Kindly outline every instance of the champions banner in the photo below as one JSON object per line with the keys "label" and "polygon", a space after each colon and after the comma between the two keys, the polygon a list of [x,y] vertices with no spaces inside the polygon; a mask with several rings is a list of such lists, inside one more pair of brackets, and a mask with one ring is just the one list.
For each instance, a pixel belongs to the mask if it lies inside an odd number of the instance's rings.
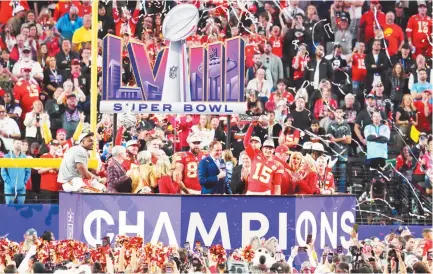
{"label": "champions banner", "polygon": [[[107,113],[120,113],[124,112],[139,113],[185,113],[208,114],[216,113],[225,114],[245,113],[247,108],[244,97],[245,50],[243,41],[240,37],[229,39],[224,43],[219,42],[205,46],[192,47],[188,49],[187,56],[183,62],[182,67],[173,64],[169,58],[169,50],[173,51],[170,58],[174,58],[182,53],[175,52],[176,47],[164,48],[159,52],[154,66],[152,66],[145,45],[132,41],[126,47],[129,57],[125,59],[122,55],[123,49],[122,38],[108,35],[103,39],[103,74],[102,97],[100,104],[100,111]],[[125,86],[122,82],[124,66],[131,67],[137,86]],[[169,82],[172,87],[163,86]],[[189,83],[184,89],[182,83]],[[180,82],[176,86],[173,82]]]}
{"label": "champions banner", "polygon": [[91,247],[101,243],[101,239],[108,235],[112,241],[117,234],[130,236],[141,235],[147,242],[182,245],[187,241],[192,243],[199,240],[206,246],[222,243],[227,250],[239,248],[248,244],[253,236],[268,238],[274,236],[279,240],[280,247],[285,251],[296,244],[304,246],[308,234],[312,234],[316,248],[322,248],[326,245],[335,250],[339,245],[348,248],[351,230],[355,220],[355,208],[356,200],[354,196],[331,196],[299,197],[277,196],[184,196],[101,194],[84,194],[60,193],[59,228],[59,238],[86,241]]}

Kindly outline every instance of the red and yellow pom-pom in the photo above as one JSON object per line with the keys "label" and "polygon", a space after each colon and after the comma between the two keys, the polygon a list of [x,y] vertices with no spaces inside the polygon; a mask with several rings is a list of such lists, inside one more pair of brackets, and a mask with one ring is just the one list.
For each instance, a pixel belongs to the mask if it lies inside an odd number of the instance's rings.
{"label": "red and yellow pom-pom", "polygon": [[219,245],[212,246],[209,250],[213,260],[219,264],[223,263],[227,260],[226,256],[226,252],[224,248],[221,244],[217,244]]}
{"label": "red and yellow pom-pom", "polygon": [[254,256],[254,250],[253,250],[251,245],[247,245],[243,250],[242,252],[242,256],[243,260],[245,260],[247,262],[251,262],[253,260]]}

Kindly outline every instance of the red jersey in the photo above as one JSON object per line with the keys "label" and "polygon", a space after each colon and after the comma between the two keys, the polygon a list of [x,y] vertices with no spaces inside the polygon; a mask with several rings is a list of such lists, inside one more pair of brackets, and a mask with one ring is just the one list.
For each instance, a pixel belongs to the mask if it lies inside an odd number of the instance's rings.
{"label": "red jersey", "polygon": [[62,149],[61,151],[63,156],[70,148],[72,148],[74,146],[74,142],[73,138],[71,138],[67,140],[66,139],[65,143],[61,144]]}
{"label": "red jersey", "polygon": [[[294,186],[292,182],[291,181],[290,174],[289,176],[288,170],[290,170],[288,163],[285,162],[279,158],[275,156],[274,159],[280,163],[284,170],[281,177],[281,195],[295,194],[294,193]],[[273,190],[272,193],[273,195]]]}
{"label": "red jersey", "polygon": [[317,185],[316,187],[321,190],[332,190],[333,193],[335,189],[334,177],[332,171],[332,170],[327,168],[323,176],[318,176],[317,181]]}
{"label": "red jersey", "polygon": [[[40,186],[41,190],[53,191],[57,191],[61,190],[61,185],[63,184],[58,183],[57,180],[58,172],[56,171],[54,172],[48,172],[41,174],[41,179]],[[48,153],[46,153],[42,155],[41,154],[40,158],[57,158]]]}
{"label": "red jersey", "polygon": [[283,54],[283,40],[282,36],[277,37],[271,36],[268,41],[272,46],[272,53],[277,56],[281,58],[282,58]]}
{"label": "red jersey", "polygon": [[398,53],[398,49],[401,43],[404,39],[404,35],[403,31],[399,25],[395,24],[388,25],[386,24],[383,29],[384,36],[386,40],[387,44],[388,52],[390,56],[394,55]]}
{"label": "red jersey", "polygon": [[20,79],[16,84],[13,90],[14,96],[17,101],[19,101],[21,107],[23,111],[21,117],[23,120],[24,118],[26,113],[32,111],[33,102],[39,100],[40,88],[36,81],[31,81],[33,80],[28,81],[23,79]]}
{"label": "red jersey", "polygon": [[367,74],[367,72],[365,64],[365,54],[361,53],[354,53],[352,59],[352,80],[355,81],[364,81]]}
{"label": "red jersey", "polygon": [[281,178],[284,173],[284,169],[282,165],[277,161],[273,159],[267,159],[260,150],[253,148],[251,144],[249,144],[246,149],[247,154],[251,160],[251,171],[248,178],[247,191],[255,192],[257,193],[271,191],[273,194],[273,186],[277,185],[281,185]]}
{"label": "red jersey", "polygon": [[246,68],[249,68],[254,66],[254,63],[253,58],[255,53],[260,51],[258,49],[255,45],[256,44],[247,44],[245,47],[245,59],[246,57],[245,64]]}
{"label": "red jersey", "polygon": [[128,20],[124,20],[124,19],[120,17],[120,13],[118,9],[117,8],[113,8],[113,18],[115,23],[116,31],[116,35],[119,36],[124,33],[128,33],[133,36],[135,35],[136,26],[138,22],[140,10],[136,9],[134,11],[131,18]]}
{"label": "red jersey", "polygon": [[91,14],[92,13],[92,9],[91,5],[81,5],[79,8],[79,16],[82,17],[85,15]]}
{"label": "red jersey", "polygon": [[323,114],[325,110],[326,105],[335,109],[337,108],[337,101],[334,99],[329,99],[327,103],[326,103],[322,97],[315,102],[314,109],[314,118],[318,120],[321,120],[319,119],[323,118]]}
{"label": "red jersey", "polygon": [[[290,143],[294,141],[297,137],[299,140],[300,136],[300,131],[296,129],[294,129],[288,134],[284,134],[284,133],[282,130],[281,134],[284,135],[284,143]],[[298,147],[296,145],[292,145],[290,146],[286,144],[289,148],[294,148]]]}
{"label": "red jersey", "polygon": [[13,6],[11,5],[12,3],[15,5],[21,5],[26,11],[31,9],[30,8],[30,7],[27,0],[20,0],[16,1],[0,1],[0,24],[7,24],[8,20],[13,17],[12,11],[13,13]]}
{"label": "red jersey", "polygon": [[[288,103],[292,104],[295,100],[294,95],[290,92],[286,91],[282,94],[282,98],[287,100]],[[270,96],[270,101],[275,102],[274,98],[274,94],[277,92],[272,92]]]}
{"label": "red jersey", "polygon": [[309,58],[298,57],[294,57],[292,60],[292,69],[293,67],[293,66],[296,62],[297,58],[299,58],[299,62],[298,67],[297,69],[293,69],[294,71],[294,78],[292,79],[297,80],[302,79],[304,75],[306,64],[308,62]]}
{"label": "red jersey", "polygon": [[207,156],[207,152],[201,152],[196,156],[190,151],[185,152],[181,152],[177,153],[174,158],[176,162],[183,163],[183,182],[186,188],[197,191],[201,191],[201,186],[199,182],[198,175],[198,165],[201,160]]}
{"label": "red jersey", "polygon": [[[376,24],[375,12],[371,10],[363,14],[360,20],[360,26],[364,26],[364,41],[367,42],[374,38],[375,37],[374,33],[374,29]],[[381,11],[377,11],[377,22],[378,20],[380,26],[383,26],[385,23],[385,14]]]}
{"label": "red jersey", "polygon": [[418,14],[411,16],[408,22],[406,30],[407,36],[412,38],[412,43],[417,49],[417,47],[429,45],[429,40],[428,36],[432,33],[432,18],[428,16],[423,17]]}

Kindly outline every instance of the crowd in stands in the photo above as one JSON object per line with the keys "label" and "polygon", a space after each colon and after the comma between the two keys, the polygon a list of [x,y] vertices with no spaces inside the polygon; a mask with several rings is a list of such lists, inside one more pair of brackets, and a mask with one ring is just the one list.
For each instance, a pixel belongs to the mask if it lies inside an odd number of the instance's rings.
{"label": "crowd in stands", "polygon": [[[91,55],[98,54],[98,71],[102,65],[102,42],[97,53],[91,51],[90,45],[92,28],[97,28],[100,40],[109,33],[123,38],[124,46],[131,40],[140,41],[146,45],[148,57],[154,61],[160,48],[169,44],[162,36],[162,23],[167,12],[177,3],[173,1],[99,1],[97,27],[91,24],[91,0],[31,1],[0,1],[0,142],[1,158],[65,158],[60,169],[1,168],[6,203],[24,203],[26,195],[46,201],[56,201],[61,190],[75,178],[80,177],[91,190],[128,193],[199,194],[207,183],[199,169],[200,163],[205,156],[224,159],[224,167],[218,166],[226,187],[219,193],[234,194],[330,194],[348,192],[347,169],[351,158],[365,159],[365,165],[380,174],[389,159],[388,151],[391,145],[402,151],[396,160],[395,170],[421,192],[431,194],[432,150],[432,37],[431,2],[417,1],[301,1],[297,0],[277,1],[179,1],[195,4],[200,12],[197,33],[188,39],[188,46],[204,45],[241,35],[246,43],[246,98],[247,115],[225,115],[123,114],[118,117],[118,128],[113,128],[113,115],[99,115],[97,132],[89,133],[90,106],[90,92],[101,92],[101,80],[96,91],[90,87]],[[122,81],[124,85],[136,85],[126,49],[123,55]],[[90,170],[84,165],[93,146],[93,135],[97,141],[99,168]]]}
{"label": "crowd in stands", "polygon": [[387,273],[432,273],[432,232],[430,228],[423,230],[421,237],[416,237],[407,229],[389,233],[382,239],[376,237],[359,241],[356,231],[352,231],[348,247],[339,246],[335,248],[326,247],[319,250],[315,248],[314,240],[305,246],[293,246],[289,251],[281,250],[275,238],[266,239],[252,238],[250,244],[234,250],[226,250],[221,245],[203,246],[199,240],[191,244],[187,242],[182,248],[176,245],[165,246],[161,243],[147,243],[140,237],[118,236],[114,239],[104,237],[99,245],[93,248],[75,240],[56,240],[51,232],[46,231],[39,239],[36,230],[28,229],[21,244],[5,239],[0,239],[0,246],[3,252],[0,256],[0,273],[114,273],[275,273]]}

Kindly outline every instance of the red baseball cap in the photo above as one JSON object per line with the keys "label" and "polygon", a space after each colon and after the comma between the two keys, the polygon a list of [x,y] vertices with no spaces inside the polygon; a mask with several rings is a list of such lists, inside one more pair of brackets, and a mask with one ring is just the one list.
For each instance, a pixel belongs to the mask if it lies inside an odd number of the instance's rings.
{"label": "red baseball cap", "polygon": [[284,145],[280,145],[276,148],[275,153],[286,153],[290,151],[288,147],[287,146],[283,144]]}

